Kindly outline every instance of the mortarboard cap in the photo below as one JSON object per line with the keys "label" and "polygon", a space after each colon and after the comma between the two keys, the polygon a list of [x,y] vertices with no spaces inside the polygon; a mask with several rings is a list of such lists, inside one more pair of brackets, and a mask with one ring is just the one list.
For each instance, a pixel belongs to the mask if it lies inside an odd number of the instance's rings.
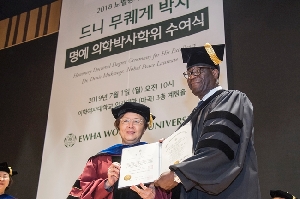
{"label": "mortarboard cap", "polygon": [[187,63],[186,68],[188,69],[194,66],[201,65],[208,66],[219,70],[219,65],[223,60],[224,50],[225,44],[213,45],[208,44],[210,43],[206,43],[204,46],[200,47],[185,48],[181,48],[183,63]]}
{"label": "mortarboard cap", "polygon": [[292,195],[287,192],[286,192],[279,190],[270,190],[270,194],[272,198],[279,197],[287,199],[296,199],[296,197]]}
{"label": "mortarboard cap", "polygon": [[136,113],[142,116],[147,121],[145,122],[150,122],[150,127],[152,124],[152,120],[156,119],[155,118],[155,116],[150,113],[150,108],[142,104],[133,102],[125,102],[125,103],[121,105],[114,108],[112,108],[112,113],[115,119],[117,119],[119,116],[128,112],[131,112]]}
{"label": "mortarboard cap", "polygon": [[11,176],[18,174],[18,172],[17,171],[13,171],[11,167],[8,167],[8,166],[7,162],[4,162],[0,163],[0,171],[2,171],[6,172]]}

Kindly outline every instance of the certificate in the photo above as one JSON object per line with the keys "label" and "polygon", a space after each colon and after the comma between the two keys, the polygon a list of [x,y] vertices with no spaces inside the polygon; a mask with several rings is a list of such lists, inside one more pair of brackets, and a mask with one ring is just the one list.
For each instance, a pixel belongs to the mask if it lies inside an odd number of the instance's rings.
{"label": "certificate", "polygon": [[121,162],[121,166],[119,182],[118,188],[129,187],[127,186],[137,185],[140,183],[149,183],[159,178],[160,174],[169,170],[169,165],[177,164],[183,161],[189,157],[193,154],[192,146],[192,142],[191,129],[190,122],[176,131],[171,135],[165,139],[162,143],[158,142],[147,144],[137,146],[123,149],[122,153]]}

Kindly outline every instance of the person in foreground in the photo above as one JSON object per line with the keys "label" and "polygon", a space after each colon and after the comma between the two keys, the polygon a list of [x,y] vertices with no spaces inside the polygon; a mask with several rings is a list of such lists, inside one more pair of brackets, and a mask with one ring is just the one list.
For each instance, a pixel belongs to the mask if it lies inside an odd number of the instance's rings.
{"label": "person in foreground", "polygon": [[220,70],[219,65],[223,59],[224,50],[225,44],[217,45],[211,45],[207,42],[204,47],[184,48],[181,49],[183,61],[186,65],[187,72],[182,73],[187,80],[187,83],[193,94],[199,98],[199,104],[192,112],[179,128],[191,121],[192,128],[193,148],[193,156],[178,164],[169,166],[170,171],[164,173],[154,182],[155,186],[161,187],[166,190],[179,189],[178,198],[183,199],[237,199],[241,198],[246,199],[260,199],[261,197],[258,177],[257,164],[257,159],[254,147],[253,139],[253,108],[251,103],[246,94],[236,90],[224,90],[219,84],[219,80]]}
{"label": "person in foreground", "polygon": [[5,192],[11,185],[13,181],[12,178],[12,176],[18,174],[18,172],[17,171],[13,171],[10,166],[9,168],[7,162],[4,162],[0,163],[0,199],[17,199],[11,195],[5,194]]}
{"label": "person in foreground", "polygon": [[270,195],[272,199],[297,199],[296,197],[289,193],[284,191],[278,190],[270,190]]}
{"label": "person in foreground", "polygon": [[67,199],[120,199],[129,199],[142,198],[146,199],[163,198],[167,198],[169,194],[159,188],[155,188],[153,184],[148,185],[140,184],[140,187],[136,186],[133,186],[129,188],[118,189],[118,180],[120,173],[120,163],[122,150],[123,148],[146,144],[145,142],[139,142],[145,131],[155,118],[150,112],[150,108],[142,104],[131,102],[125,102],[124,104],[112,109],[112,113],[115,119],[114,125],[119,131],[120,137],[121,135],[122,144],[117,144],[99,152],[94,156],[90,157],[82,173],[76,181],[71,190]]}

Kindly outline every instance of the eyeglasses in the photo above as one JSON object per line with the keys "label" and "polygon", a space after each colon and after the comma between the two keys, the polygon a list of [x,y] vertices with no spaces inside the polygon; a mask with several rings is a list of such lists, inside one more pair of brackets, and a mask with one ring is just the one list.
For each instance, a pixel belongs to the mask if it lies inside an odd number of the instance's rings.
{"label": "eyeglasses", "polygon": [[0,177],[0,180],[9,180],[9,177],[7,176],[2,176],[4,177]]}
{"label": "eyeglasses", "polygon": [[131,119],[125,118],[123,119],[124,118],[120,119],[121,123],[127,125],[132,121],[132,124],[135,125],[139,125],[143,124],[143,121],[145,120],[141,119]]}
{"label": "eyeglasses", "polygon": [[197,67],[191,71],[187,71],[183,73],[184,77],[187,79],[188,79],[192,76],[191,75],[195,76],[199,76],[200,74],[204,72],[204,69],[211,69],[212,71],[212,68],[206,67]]}

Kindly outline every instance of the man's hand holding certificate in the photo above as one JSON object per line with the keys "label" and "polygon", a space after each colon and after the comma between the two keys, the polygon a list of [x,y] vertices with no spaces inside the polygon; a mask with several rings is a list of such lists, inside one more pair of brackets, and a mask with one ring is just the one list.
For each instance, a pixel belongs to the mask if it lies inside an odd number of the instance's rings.
{"label": "man's hand holding certificate", "polygon": [[157,179],[162,172],[169,171],[169,166],[175,164],[179,163],[191,156],[192,156],[192,146],[191,127],[189,123],[175,132],[163,141],[162,143],[158,142],[138,146],[124,149],[122,150],[121,168],[119,182],[119,188],[135,185],[137,185],[140,183],[147,183],[152,182]]}

